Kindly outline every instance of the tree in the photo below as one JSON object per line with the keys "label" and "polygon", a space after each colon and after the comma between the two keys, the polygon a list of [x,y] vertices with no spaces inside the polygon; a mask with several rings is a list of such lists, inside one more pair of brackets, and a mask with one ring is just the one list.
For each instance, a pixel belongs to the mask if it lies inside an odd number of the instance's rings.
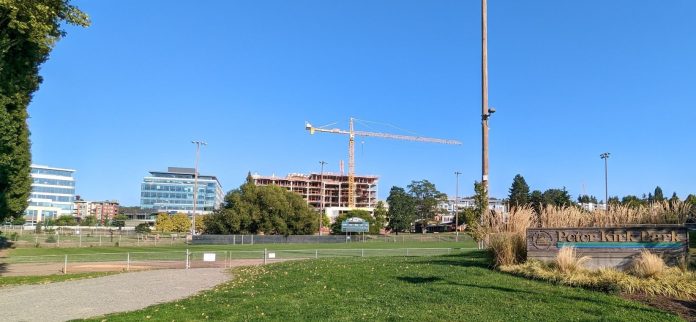
{"label": "tree", "polygon": [[674,204],[680,201],[679,197],[677,196],[676,192],[673,192],[673,195],[671,197],[669,201],[670,203]]}
{"label": "tree", "polygon": [[654,201],[656,202],[660,202],[664,201],[664,197],[662,189],[658,186],[657,186],[654,191]]}
{"label": "tree", "polygon": [[564,206],[569,206],[573,204],[570,196],[565,187],[562,189],[550,189],[546,190],[543,194],[543,202],[545,205]]}
{"label": "tree", "polygon": [[616,205],[620,204],[620,200],[619,200],[618,196],[612,196],[614,197],[609,197],[608,202],[609,205]]}
{"label": "tree", "polygon": [[54,222],[55,225],[60,226],[75,226],[77,223],[75,217],[74,217],[70,215],[60,215]]}
{"label": "tree", "polygon": [[544,199],[543,194],[542,192],[538,190],[534,190],[530,195],[530,203],[532,206],[536,214],[539,215],[541,212],[542,207],[544,203]]}
{"label": "tree", "polygon": [[685,200],[685,203],[688,203],[694,206],[696,206],[696,195],[692,194],[689,194]]}
{"label": "tree", "polygon": [[411,225],[416,218],[416,207],[414,198],[410,195],[401,187],[393,186],[387,199],[387,203],[389,204],[388,217],[388,228],[398,233],[410,229]]}
{"label": "tree", "polygon": [[369,233],[374,234],[378,234],[380,229],[375,222],[375,220],[369,212],[364,210],[351,210],[346,212],[339,215],[331,226],[332,233],[337,234],[342,234],[341,227],[342,222],[350,218],[356,217],[364,220],[369,223]]}
{"label": "tree", "polygon": [[155,227],[159,232],[169,232],[173,231],[174,227],[171,219],[169,215],[165,213],[162,213],[157,215]]}
{"label": "tree", "polygon": [[223,208],[205,217],[205,232],[213,234],[228,234],[232,233],[251,234],[261,233],[275,235],[308,234],[314,234],[319,226],[316,217],[316,212],[300,195],[277,186],[262,186],[258,187],[253,183],[253,179],[249,173],[245,183],[238,188],[229,192],[226,196]]}
{"label": "tree", "polygon": [[0,5],[0,222],[7,217],[17,217],[25,211],[31,188],[30,166],[31,162],[29,132],[26,120],[28,116],[27,109],[33,94],[37,90],[42,80],[38,69],[48,58],[50,51],[58,40],[65,36],[62,26],[69,24],[84,26],[89,24],[88,17],[74,6],[69,5],[69,0],[36,1],[22,0],[1,0]]}
{"label": "tree", "polygon": [[120,230],[125,226],[125,221],[128,219],[126,215],[120,214],[116,215],[115,215],[111,221],[111,226],[116,227]]}
{"label": "tree", "polygon": [[187,232],[191,230],[191,221],[187,215],[183,213],[178,213],[170,216],[171,221],[172,229],[171,231],[181,233]]}
{"label": "tree", "polygon": [[487,197],[488,195],[485,190],[485,188],[483,184],[475,180],[474,187],[475,194],[474,196],[475,210],[479,215],[479,219],[481,218],[480,216],[483,215],[484,211],[487,211],[488,209],[489,202]]}
{"label": "tree", "polygon": [[592,203],[597,204],[598,202],[596,197],[591,195],[580,195],[578,198],[578,203]]}
{"label": "tree", "polygon": [[416,205],[417,215],[419,219],[430,220],[434,219],[436,215],[444,212],[444,209],[439,207],[440,203],[447,201],[447,195],[437,190],[434,184],[425,179],[420,181],[413,181],[407,186],[409,189],[409,193],[413,198]]}
{"label": "tree", "polygon": [[377,228],[377,232],[379,232],[379,228],[380,229],[384,228],[387,222],[388,212],[384,205],[384,201],[378,201],[375,208],[374,213],[375,225]]}
{"label": "tree", "polygon": [[627,195],[622,198],[621,203],[622,205],[633,208],[636,207],[640,206],[644,204],[644,201],[634,195]]}
{"label": "tree", "polygon": [[142,234],[146,234],[150,232],[150,228],[149,224],[145,223],[139,223],[135,228],[135,232],[138,233]]}
{"label": "tree", "polygon": [[513,207],[517,207],[527,205],[529,202],[529,187],[526,182],[523,176],[517,174],[514,178],[510,189],[509,190],[509,204]]}
{"label": "tree", "polygon": [[81,223],[79,223],[83,226],[92,226],[96,225],[97,221],[97,219],[95,215],[89,215],[82,219]]}
{"label": "tree", "polygon": [[26,223],[26,220],[24,216],[19,216],[17,217],[12,217],[11,220],[11,224],[14,225],[22,225]]}

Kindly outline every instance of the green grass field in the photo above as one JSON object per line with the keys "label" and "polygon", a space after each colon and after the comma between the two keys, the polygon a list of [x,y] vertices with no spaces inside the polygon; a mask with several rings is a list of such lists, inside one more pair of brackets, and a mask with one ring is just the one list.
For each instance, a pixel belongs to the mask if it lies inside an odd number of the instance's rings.
{"label": "green grass field", "polygon": [[485,252],[470,252],[456,255],[433,257],[410,257],[336,258],[284,263],[257,267],[247,267],[234,270],[235,279],[217,288],[183,300],[154,306],[138,311],[97,318],[93,321],[123,321],[146,320],[165,321],[242,320],[269,320],[296,321],[313,320],[336,321],[358,320],[395,321],[405,320],[414,321],[548,321],[571,320],[642,321],[680,321],[678,317],[616,296],[576,288],[562,287],[512,276],[489,269],[490,260]]}
{"label": "green grass field", "polygon": [[100,277],[117,274],[113,272],[99,272],[97,273],[90,273],[68,274],[37,276],[18,276],[0,277],[0,287],[35,284],[43,284],[81,279]]}

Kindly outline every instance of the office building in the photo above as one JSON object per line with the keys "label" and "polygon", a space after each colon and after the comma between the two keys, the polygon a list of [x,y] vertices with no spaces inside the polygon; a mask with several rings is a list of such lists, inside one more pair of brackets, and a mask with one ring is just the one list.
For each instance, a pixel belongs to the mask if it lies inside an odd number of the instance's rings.
{"label": "office building", "polygon": [[54,219],[62,215],[72,215],[73,211],[75,196],[75,179],[73,177],[75,170],[62,168],[58,168],[40,165],[31,165],[32,190],[29,199],[29,204],[25,214],[26,222],[34,224],[47,219]]}
{"label": "office building", "polygon": [[[141,197],[140,206],[143,211],[147,211],[153,213],[185,213],[189,215],[193,213],[194,169],[190,168],[169,167],[167,171],[151,171],[149,176],[144,177],[141,187]],[[196,214],[206,214],[220,208],[224,197],[221,185],[216,177],[211,175],[204,175],[198,174],[198,186]]]}

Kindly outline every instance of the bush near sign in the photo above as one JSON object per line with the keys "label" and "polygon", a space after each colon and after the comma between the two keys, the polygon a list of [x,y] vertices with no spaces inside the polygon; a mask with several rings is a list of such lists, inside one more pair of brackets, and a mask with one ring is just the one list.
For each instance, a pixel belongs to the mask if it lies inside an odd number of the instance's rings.
{"label": "bush near sign", "polygon": [[625,268],[643,249],[659,255],[670,265],[675,265],[686,258],[688,254],[688,231],[683,225],[652,225],[645,226],[608,227],[600,228],[540,228],[527,230],[527,258],[532,259],[550,261],[554,259],[560,248],[565,247],[575,247],[578,256],[590,256],[591,260],[587,266],[594,268],[608,267]]}

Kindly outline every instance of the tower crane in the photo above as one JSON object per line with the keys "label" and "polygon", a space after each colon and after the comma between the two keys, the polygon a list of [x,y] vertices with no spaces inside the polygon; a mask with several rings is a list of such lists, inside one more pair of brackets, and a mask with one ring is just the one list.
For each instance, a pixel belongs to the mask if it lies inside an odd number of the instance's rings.
{"label": "tower crane", "polygon": [[354,130],[354,118],[351,117],[349,123],[349,130],[344,130],[336,128],[330,129],[313,127],[309,122],[306,122],[305,127],[312,135],[316,132],[347,135],[349,136],[349,160],[348,183],[349,187],[348,192],[348,204],[349,208],[355,208],[356,201],[355,194],[355,165],[354,152],[355,136],[368,137],[375,137],[399,140],[404,140],[422,142],[458,145],[462,145],[460,141],[454,140],[434,138],[393,134],[376,132],[360,131]]}

